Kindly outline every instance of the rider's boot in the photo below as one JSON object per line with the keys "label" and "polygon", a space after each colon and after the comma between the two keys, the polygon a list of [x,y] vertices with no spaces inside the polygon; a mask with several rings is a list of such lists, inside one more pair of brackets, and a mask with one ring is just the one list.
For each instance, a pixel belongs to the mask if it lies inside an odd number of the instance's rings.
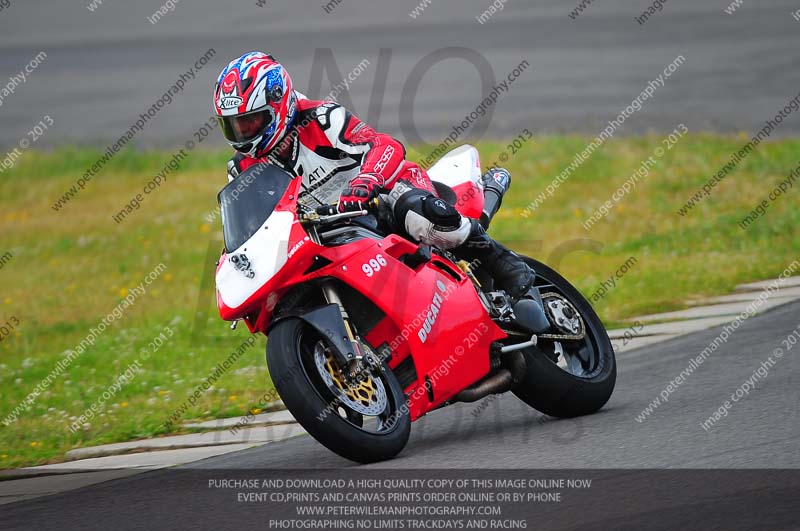
{"label": "rider's boot", "polygon": [[498,287],[504,290],[515,300],[522,298],[530,289],[534,281],[534,271],[524,262],[521,257],[490,237],[477,220],[471,220],[471,229],[469,235],[465,242],[456,248],[451,250],[458,258],[470,261],[478,260],[480,265],[492,276]]}

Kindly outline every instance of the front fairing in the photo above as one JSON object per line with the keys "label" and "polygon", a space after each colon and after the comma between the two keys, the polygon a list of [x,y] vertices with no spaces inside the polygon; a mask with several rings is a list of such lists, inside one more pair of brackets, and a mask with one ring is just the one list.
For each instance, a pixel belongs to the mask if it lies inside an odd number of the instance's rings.
{"label": "front fairing", "polygon": [[266,164],[259,164],[249,168],[225,186],[218,194],[218,202],[220,207],[226,250],[230,253],[240,248],[259,231],[262,225],[276,209],[294,180],[289,174],[274,165]]}
{"label": "front fairing", "polygon": [[250,168],[225,187],[219,195],[226,249],[219,262],[216,274],[217,302],[222,318],[228,320],[239,318],[258,309],[262,302],[264,288],[286,265],[290,251],[296,240],[307,237],[297,222],[296,203],[299,181],[275,166],[264,164]]}

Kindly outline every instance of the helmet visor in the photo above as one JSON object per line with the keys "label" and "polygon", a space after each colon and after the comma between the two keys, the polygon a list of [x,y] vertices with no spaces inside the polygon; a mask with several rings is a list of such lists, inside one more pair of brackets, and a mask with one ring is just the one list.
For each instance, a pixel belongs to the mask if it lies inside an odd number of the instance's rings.
{"label": "helmet visor", "polygon": [[230,142],[240,144],[250,142],[256,138],[270,126],[274,119],[274,113],[271,107],[268,106],[261,109],[244,114],[232,116],[217,116],[220,127],[225,138]]}

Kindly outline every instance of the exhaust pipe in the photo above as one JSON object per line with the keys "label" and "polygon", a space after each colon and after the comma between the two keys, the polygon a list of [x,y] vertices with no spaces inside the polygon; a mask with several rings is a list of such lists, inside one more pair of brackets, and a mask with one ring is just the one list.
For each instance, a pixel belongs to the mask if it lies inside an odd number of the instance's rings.
{"label": "exhaust pipe", "polygon": [[513,379],[511,372],[507,369],[502,369],[495,374],[479,382],[474,386],[462,391],[455,396],[455,400],[462,402],[474,402],[481,399],[490,394],[494,394],[510,390]]}
{"label": "exhaust pipe", "polygon": [[511,390],[512,385],[521,383],[526,374],[527,368],[524,356],[520,351],[515,351],[507,354],[507,362],[510,366],[510,369],[503,368],[493,375],[488,377],[471,387],[466,389],[455,395],[454,400],[461,402],[474,402],[481,399],[490,394],[498,394]]}

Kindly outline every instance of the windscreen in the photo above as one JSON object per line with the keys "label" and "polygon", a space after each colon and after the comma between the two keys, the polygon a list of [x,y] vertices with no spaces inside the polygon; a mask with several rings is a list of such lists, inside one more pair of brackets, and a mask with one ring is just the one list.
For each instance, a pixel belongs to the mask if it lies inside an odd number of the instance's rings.
{"label": "windscreen", "polygon": [[222,217],[225,246],[229,252],[237,249],[258,231],[277,205],[291,181],[291,176],[280,168],[269,164],[257,164],[242,172],[237,178],[230,182],[219,192],[218,197]]}

